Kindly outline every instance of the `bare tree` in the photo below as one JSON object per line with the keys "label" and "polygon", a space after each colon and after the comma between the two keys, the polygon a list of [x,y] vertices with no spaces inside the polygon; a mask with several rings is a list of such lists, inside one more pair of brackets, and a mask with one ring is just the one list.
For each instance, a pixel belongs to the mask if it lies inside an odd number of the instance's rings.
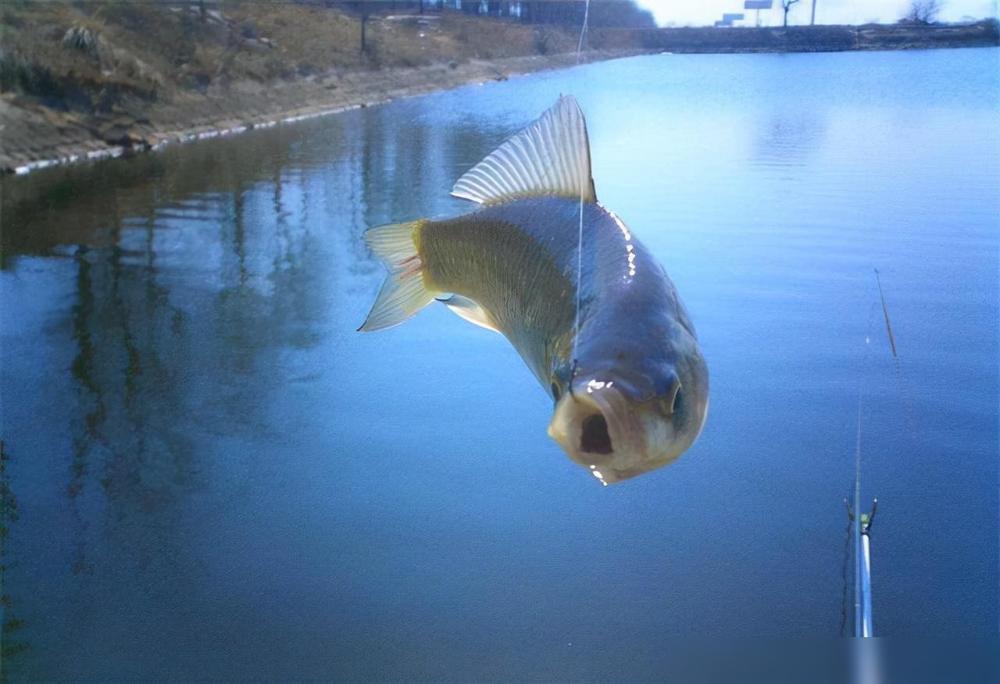
{"label": "bare tree", "polygon": [[783,18],[783,27],[787,27],[788,23],[788,14],[792,6],[801,0],[782,0],[782,8],[784,13]]}
{"label": "bare tree", "polygon": [[912,0],[910,7],[904,19],[905,21],[923,24],[929,24],[935,22],[942,8],[943,2],[940,0]]}

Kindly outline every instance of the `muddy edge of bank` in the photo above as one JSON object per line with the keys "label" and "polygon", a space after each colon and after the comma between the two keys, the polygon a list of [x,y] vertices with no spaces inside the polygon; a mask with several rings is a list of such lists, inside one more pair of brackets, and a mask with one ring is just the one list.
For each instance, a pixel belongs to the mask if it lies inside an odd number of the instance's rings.
{"label": "muddy edge of bank", "polygon": [[168,145],[224,136],[383,103],[397,99],[491,81],[502,81],[514,76],[649,53],[645,50],[589,51],[577,58],[577,54],[537,55],[489,61],[429,65],[418,67],[329,73],[305,80],[268,87],[249,83],[236,84],[226,92],[196,99],[190,97],[165,105],[155,105],[148,118],[137,120],[127,117],[88,118],[0,99],[3,144],[0,150],[0,170],[7,174],[22,174],[48,167],[117,157],[158,150]]}

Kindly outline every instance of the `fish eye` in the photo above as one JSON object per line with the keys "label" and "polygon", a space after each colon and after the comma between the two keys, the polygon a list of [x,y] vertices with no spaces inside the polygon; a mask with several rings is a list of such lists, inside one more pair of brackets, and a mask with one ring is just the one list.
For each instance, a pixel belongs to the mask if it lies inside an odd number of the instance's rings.
{"label": "fish eye", "polygon": [[665,414],[669,416],[674,414],[682,409],[683,405],[682,396],[682,387],[679,381],[673,386],[673,392],[669,393],[660,400],[662,408]]}
{"label": "fish eye", "polygon": [[555,382],[551,382],[551,392],[553,396],[554,400],[558,401],[560,397],[560,391],[558,386]]}

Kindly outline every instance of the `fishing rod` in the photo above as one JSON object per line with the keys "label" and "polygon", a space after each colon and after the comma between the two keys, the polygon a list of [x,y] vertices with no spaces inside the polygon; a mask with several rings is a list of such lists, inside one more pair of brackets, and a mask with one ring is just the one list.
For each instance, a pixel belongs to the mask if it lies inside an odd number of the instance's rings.
{"label": "fishing rod", "polygon": [[[853,604],[854,628],[853,632],[854,644],[852,651],[852,681],[856,684],[880,684],[883,680],[879,655],[876,645],[868,640],[875,636],[873,610],[871,545],[871,532],[878,506],[878,497],[872,499],[870,512],[864,513],[861,507],[861,480],[864,388],[871,357],[871,339],[876,305],[873,301],[869,311],[868,327],[865,338],[865,364],[858,380],[854,461],[854,476],[853,501],[843,498],[849,520],[844,543],[844,602],[841,626],[841,636],[846,626],[847,600],[847,565],[850,545],[853,539],[854,581]],[[879,278],[879,272],[875,268],[875,273],[883,315],[893,357],[898,360],[887,307]]]}
{"label": "fishing rod", "polygon": [[855,566],[854,571],[854,637],[859,638],[869,638],[873,635],[871,588],[870,529],[878,499],[873,500],[873,508],[870,514],[861,514],[861,449],[862,427],[862,393],[859,385],[857,408],[857,421],[855,455],[855,474],[853,508],[848,507],[848,514],[853,526]]}
{"label": "fishing rod", "polygon": [[860,505],[857,486],[854,507],[845,498],[849,519],[852,524],[855,550],[855,582],[854,615],[855,619],[854,634],[855,638],[869,638],[874,637],[871,580],[871,540],[870,531],[877,511],[878,501],[876,496],[872,501],[872,507],[869,513],[855,514]]}
{"label": "fishing rod", "polygon": [[[851,525],[854,545],[854,638],[869,638],[874,636],[871,578],[871,531],[878,505],[877,497],[873,498],[870,511],[866,513],[861,512],[861,464],[862,442],[862,416],[864,373],[859,380],[857,404],[853,506],[844,500]],[[879,270],[875,267],[874,272],[886,330],[891,352],[894,359],[898,359],[898,355],[885,297],[881,285]],[[871,333],[866,336],[866,349],[870,349]],[[873,323],[869,318],[869,332]]]}

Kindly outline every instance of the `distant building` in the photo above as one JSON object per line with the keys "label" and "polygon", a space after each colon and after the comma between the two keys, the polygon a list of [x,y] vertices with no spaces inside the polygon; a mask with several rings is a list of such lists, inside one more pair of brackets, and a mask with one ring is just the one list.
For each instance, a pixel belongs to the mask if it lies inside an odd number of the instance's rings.
{"label": "distant building", "polygon": [[721,20],[716,21],[714,25],[717,27],[732,27],[734,22],[743,20],[745,15],[742,13],[724,13]]}

